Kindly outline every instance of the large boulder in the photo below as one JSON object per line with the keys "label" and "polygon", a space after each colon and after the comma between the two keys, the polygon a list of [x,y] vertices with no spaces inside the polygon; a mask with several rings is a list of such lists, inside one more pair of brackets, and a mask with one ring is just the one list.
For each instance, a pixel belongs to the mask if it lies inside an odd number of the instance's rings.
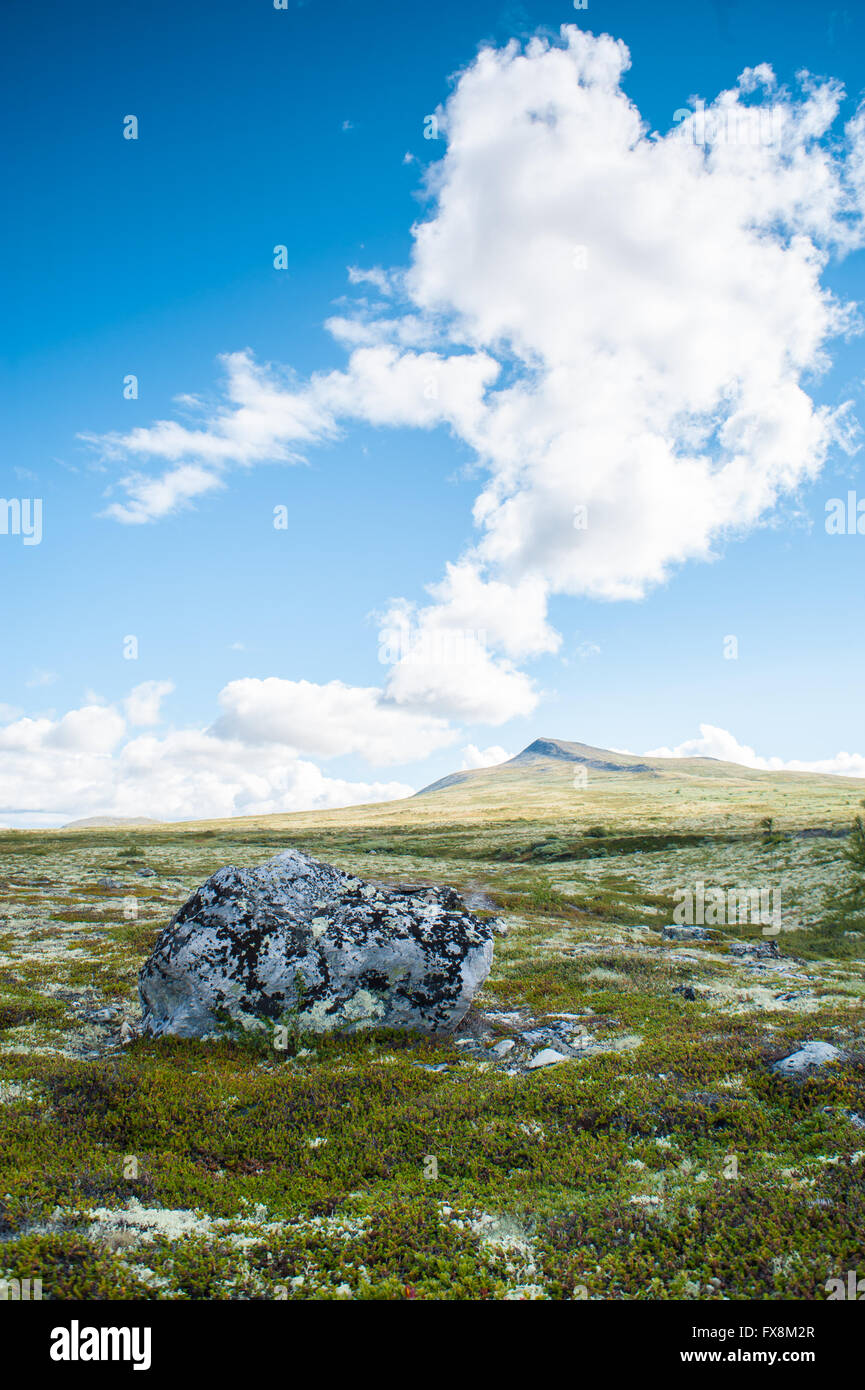
{"label": "large boulder", "polygon": [[373,885],[291,849],[253,869],[223,867],[189,898],[162,932],[138,979],[146,1033],[209,1037],[227,1017],[239,1023],[291,1019],[301,1030],[352,1031],[374,1027],[446,1032],[457,1026],[489,971],[493,952],[493,926],[470,913],[457,893],[447,888],[390,888]]}

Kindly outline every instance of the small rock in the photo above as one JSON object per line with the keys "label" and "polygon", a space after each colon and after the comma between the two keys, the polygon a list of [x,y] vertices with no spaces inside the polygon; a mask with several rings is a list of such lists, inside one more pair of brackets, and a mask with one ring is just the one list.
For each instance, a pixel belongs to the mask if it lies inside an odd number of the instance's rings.
{"label": "small rock", "polygon": [[503,1039],[495,1044],[492,1050],[500,1057],[504,1056],[515,1048],[515,1042],[511,1039]]}
{"label": "small rock", "polygon": [[121,890],[122,886],[119,882],[107,877],[105,877],[98,880],[97,886],[109,890]]}
{"label": "small rock", "polygon": [[807,1041],[797,1050],[785,1058],[774,1063],[771,1069],[779,1075],[790,1077],[803,1076],[830,1062],[841,1059],[843,1054],[837,1047],[822,1041]]}
{"label": "small rock", "polygon": [[151,877],[156,876],[156,871],[149,867],[145,867],[137,870],[137,876],[142,877]]}
{"label": "small rock", "polygon": [[527,1069],[537,1069],[565,1061],[568,1059],[557,1051],[551,1048],[546,1048],[534,1056],[527,1064]]}
{"label": "small rock", "polygon": [[705,927],[694,925],[667,925],[662,928],[662,933],[665,940],[709,939],[710,933]]}
{"label": "small rock", "polygon": [[692,985],[680,985],[673,987],[672,992],[681,996],[688,1001],[695,1001],[697,997],[694,989]]}
{"label": "small rock", "polygon": [[484,891],[473,890],[463,895],[467,907],[472,911],[483,910],[492,910],[495,906],[493,901]]}
{"label": "small rock", "polygon": [[520,1042],[533,1046],[545,1043],[550,1044],[555,1044],[559,1039],[559,1031],[551,1028],[536,1028],[524,1031],[519,1034]]}
{"label": "small rock", "polygon": [[729,944],[729,954],[736,956],[753,956],[759,958],[778,958],[780,954],[776,941],[748,941],[742,942],[734,941]]}

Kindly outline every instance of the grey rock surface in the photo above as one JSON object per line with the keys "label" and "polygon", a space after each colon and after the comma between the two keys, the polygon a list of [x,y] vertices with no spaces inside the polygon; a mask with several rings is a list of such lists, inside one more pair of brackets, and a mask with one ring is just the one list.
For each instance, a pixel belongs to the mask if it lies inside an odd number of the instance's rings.
{"label": "grey rock surface", "polygon": [[770,940],[756,940],[752,941],[730,941],[729,946],[730,955],[752,957],[759,959],[778,959],[780,954],[777,942]]}
{"label": "grey rock surface", "polygon": [[288,1016],[302,1030],[326,1032],[391,1027],[446,1034],[458,1025],[493,963],[492,927],[469,912],[457,893],[448,888],[396,889],[368,883],[290,849],[252,870],[228,866],[215,873],[192,895],[164,929],[138,978],[145,1033],[209,1038],[226,1019],[245,1025],[261,1019],[276,1024]]}
{"label": "grey rock surface", "polygon": [[829,1062],[841,1059],[843,1055],[837,1047],[821,1041],[807,1041],[793,1053],[773,1064],[772,1070],[781,1075],[788,1077],[798,1077],[806,1075]]}
{"label": "grey rock surface", "polygon": [[527,1068],[530,1070],[541,1068],[567,1060],[567,1056],[553,1048],[547,1048],[535,1054],[527,1064]]}

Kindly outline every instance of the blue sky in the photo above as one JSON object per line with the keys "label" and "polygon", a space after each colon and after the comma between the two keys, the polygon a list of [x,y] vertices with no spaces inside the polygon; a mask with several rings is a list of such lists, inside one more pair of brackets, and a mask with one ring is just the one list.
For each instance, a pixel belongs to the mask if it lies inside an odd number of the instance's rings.
{"label": "blue sky", "polygon": [[[862,11],[776,3],[562,5],[265,4],[13,4],[5,7],[1,92],[8,138],[2,240],[4,497],[42,499],[42,541],[0,533],[5,635],[0,717],[0,824],[53,824],[90,814],[211,815],[341,804],[416,788],[457,767],[515,752],[540,733],[641,752],[660,748],[806,763],[865,776],[861,602],[865,535],[826,534],[826,500],[864,492],[855,417],[862,412],[863,336],[826,328],[825,290],[845,302],[864,299],[855,136],[840,144],[865,86]],[[710,176],[638,155],[613,130],[627,103],[663,138],[693,96],[709,103],[761,63],[778,79],[757,95],[794,119],[800,69],[845,84],[837,119],[800,143],[807,163],[768,151],[784,215],[766,216],[754,164],[717,163]],[[312,412],[309,439],[250,442],[239,419],[224,450],[226,355],[248,352],[255,399]],[[748,424],[735,424],[747,480],[738,499],[677,472],[685,452],[717,463],[726,382],[739,359]],[[560,320],[544,304],[544,226],[582,246],[584,208],[603,205],[589,243],[590,309],[565,281]],[[539,66],[564,47],[561,24],[625,42],[631,66],[617,78],[593,40],[573,68],[590,104],[566,115],[568,73]],[[511,146],[488,132],[550,83],[564,82],[561,110],[515,130]],[[380,659],[387,611],[434,639],[399,670]],[[573,562],[561,549],[586,468],[592,548]],[[586,406],[552,405],[535,378],[538,359],[565,375],[564,400],[586,391]],[[524,386],[517,431],[483,404],[513,381]],[[426,412],[426,353],[445,363],[440,421]],[[812,412],[782,440],[785,392],[805,392]],[[817,150],[830,151],[848,202],[840,211],[827,193]],[[814,287],[790,241],[798,235],[826,254]],[[158,421],[176,421],[190,433],[174,458],[153,434]],[[349,364],[357,344],[386,352],[372,380]],[[207,484],[182,504],[176,467],[204,468]],[[662,384],[663,418],[632,384],[644,372]],[[477,664],[453,662],[465,634],[483,634]],[[730,239],[713,241],[713,199],[731,212]],[[522,74],[503,51],[542,36]],[[670,326],[643,322],[641,304],[670,304]],[[412,225],[440,220],[440,234],[418,252]],[[176,505],[161,505],[145,481],[168,476]],[[795,337],[810,344],[772,374],[769,364]],[[588,422],[592,398],[615,401],[620,380],[624,402]],[[482,82],[474,59],[483,45],[500,55]],[[689,361],[709,357],[717,340],[719,362],[691,381]],[[495,478],[486,525],[472,510]],[[700,413],[704,431],[696,445],[681,422]],[[439,139],[424,139],[426,117],[440,112]],[[677,315],[698,286],[707,307]],[[680,549],[665,522],[682,509]],[[122,138],[126,115],[138,116],[138,139]],[[573,200],[565,212],[549,191],[561,185]],[[127,374],[138,377],[138,399],[122,396]],[[824,114],[833,99],[825,85],[812,110]],[[286,246],[287,270],[274,269],[274,246]],[[196,455],[192,431],[220,453]],[[462,578],[438,594],[449,563]],[[645,525],[630,500],[646,489]],[[138,638],[137,659],[124,659],[126,636]],[[738,659],[724,659],[727,636],[738,638]],[[418,382],[399,379],[403,352]]]}

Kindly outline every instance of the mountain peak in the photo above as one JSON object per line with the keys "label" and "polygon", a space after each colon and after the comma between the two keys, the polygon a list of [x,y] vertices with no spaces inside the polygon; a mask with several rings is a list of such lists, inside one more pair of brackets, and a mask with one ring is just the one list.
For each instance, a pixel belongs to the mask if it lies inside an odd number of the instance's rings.
{"label": "mountain peak", "polygon": [[511,760],[510,764],[520,764],[542,758],[569,761],[603,771],[654,772],[653,766],[630,754],[621,754],[576,742],[541,737],[532,742]]}

